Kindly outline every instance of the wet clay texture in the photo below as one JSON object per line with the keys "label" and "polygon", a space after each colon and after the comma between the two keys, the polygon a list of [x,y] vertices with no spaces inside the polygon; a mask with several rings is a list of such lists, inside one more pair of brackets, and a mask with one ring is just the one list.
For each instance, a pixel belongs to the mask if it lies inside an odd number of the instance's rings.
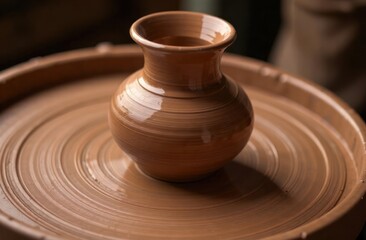
{"label": "wet clay texture", "polygon": [[156,178],[175,182],[190,181],[200,179],[217,170],[233,159],[243,148],[248,140],[253,128],[253,112],[251,103],[243,90],[236,82],[222,74],[220,67],[221,57],[225,49],[235,38],[235,30],[230,24],[216,17],[203,14],[177,11],[179,12],[166,12],[149,15],[138,20],[131,27],[131,37],[142,47],[144,54],[144,68],[128,77],[119,87],[112,98],[109,117],[111,131],[117,143],[138,165],[142,171]]}
{"label": "wet clay texture", "polygon": [[56,55],[21,65],[0,74],[0,95],[3,106],[0,115],[0,231],[1,236],[7,239],[221,239],[355,239],[365,220],[365,202],[363,198],[365,191],[365,125],[356,114],[336,97],[315,85],[283,73],[263,63],[236,56],[229,55],[223,56],[222,71],[246,90],[252,102],[255,115],[254,130],[246,147],[222,169],[199,181],[188,183],[170,183],[154,179],[142,173],[128,155],[119,148],[113,139],[108,126],[108,111],[111,95],[124,78],[143,66],[143,56],[139,48],[130,46],[117,47],[101,46],[97,48]]}

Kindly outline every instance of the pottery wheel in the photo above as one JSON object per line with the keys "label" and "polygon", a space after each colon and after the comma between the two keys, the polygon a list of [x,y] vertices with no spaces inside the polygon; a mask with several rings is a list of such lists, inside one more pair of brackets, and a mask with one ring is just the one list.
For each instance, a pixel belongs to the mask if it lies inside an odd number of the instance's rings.
{"label": "pottery wheel", "polygon": [[[109,101],[112,93],[129,72],[92,77],[48,89],[25,99],[4,110],[0,116],[0,161],[1,167],[0,210],[4,216],[28,228],[37,230],[43,237],[77,239],[248,239],[272,237],[295,229],[314,220],[330,211],[343,197],[348,188],[355,182],[355,170],[349,153],[336,131],[315,114],[300,105],[285,98],[249,85],[241,84],[252,100],[255,113],[255,127],[249,143],[235,159],[223,169],[198,182],[173,184],[156,180],[144,175],[114,142],[109,131],[107,115]],[[307,232],[302,232],[300,237],[306,237]]]}

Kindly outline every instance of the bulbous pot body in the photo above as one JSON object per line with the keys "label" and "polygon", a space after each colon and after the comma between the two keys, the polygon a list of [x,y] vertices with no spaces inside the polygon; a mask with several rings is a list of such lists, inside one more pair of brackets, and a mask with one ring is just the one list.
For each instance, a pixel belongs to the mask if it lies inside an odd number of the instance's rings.
{"label": "bulbous pot body", "polygon": [[189,181],[201,178],[222,167],[242,150],[248,140],[253,128],[253,112],[251,104],[246,94],[237,84],[222,73],[220,69],[220,62],[224,49],[235,39],[235,31],[230,24],[218,18],[198,13],[180,12],[165,12],[147,16],[135,22],[130,31],[132,38],[141,46],[144,53],[145,63],[143,69],[134,73],[122,82],[111,99],[109,118],[110,128],[116,142],[137,164],[142,171],[151,176],[160,179],[170,181]]}

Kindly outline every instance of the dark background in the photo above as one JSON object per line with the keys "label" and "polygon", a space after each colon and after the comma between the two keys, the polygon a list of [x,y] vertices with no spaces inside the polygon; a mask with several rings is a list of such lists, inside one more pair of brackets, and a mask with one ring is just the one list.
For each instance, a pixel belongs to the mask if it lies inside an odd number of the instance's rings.
{"label": "dark background", "polygon": [[200,1],[182,0],[139,0],[135,1],[115,0],[0,0],[0,47],[0,70],[28,60],[32,58],[69,50],[88,47],[93,47],[102,42],[108,42],[116,44],[132,43],[128,33],[130,25],[140,17],[152,12],[168,10],[193,10],[207,12],[221,17],[232,23],[237,30],[238,34],[236,42],[230,47],[228,51],[260,59],[267,60],[273,42],[280,24],[280,0],[227,1],[219,0]]}
{"label": "dark background", "polygon": [[[128,33],[131,24],[140,17],[153,12],[168,10],[189,10],[206,12],[223,18],[232,23],[238,32],[236,41],[227,51],[267,61],[281,23],[281,0],[248,0],[244,1],[204,0],[138,0],[134,1],[118,0],[0,0],[0,71],[17,64],[33,58],[70,50],[95,46],[106,41],[112,44],[119,44],[132,43]],[[358,240],[366,239],[366,237],[360,236]]]}

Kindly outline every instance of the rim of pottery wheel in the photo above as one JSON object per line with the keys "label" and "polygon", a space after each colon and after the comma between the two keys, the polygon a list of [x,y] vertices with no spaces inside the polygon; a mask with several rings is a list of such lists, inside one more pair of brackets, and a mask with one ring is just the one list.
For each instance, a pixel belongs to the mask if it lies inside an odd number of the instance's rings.
{"label": "rim of pottery wheel", "polygon": [[[348,230],[350,234],[356,234],[365,219],[365,204],[363,198],[366,188],[364,183],[366,168],[365,164],[366,158],[365,149],[366,135],[365,124],[356,113],[337,97],[317,85],[282,72],[264,63],[232,55],[226,55],[223,60],[223,70],[235,79],[239,79],[245,87],[253,88],[254,99],[265,96],[255,91],[272,93],[283,100],[294,102],[295,104],[311,110],[314,117],[328,126],[333,126],[333,133],[329,135],[339,134],[332,139],[340,139],[338,142],[351,157],[346,160],[351,162],[345,164],[354,169],[343,174],[347,178],[353,178],[349,186],[345,186],[344,193],[339,195],[339,200],[330,209],[320,216],[285,232],[279,232],[272,236],[266,236],[266,239],[322,239],[326,236],[334,236],[340,239],[345,236],[342,227]],[[67,82],[77,81],[89,78],[93,76],[100,76],[124,72],[130,73],[140,67],[142,63],[142,55],[138,48],[129,46],[116,47],[100,46],[95,49],[88,49],[59,54],[39,59],[17,66],[5,71],[0,74],[0,101],[2,106],[1,117],[9,110],[37,95],[46,93],[56,85],[61,86]],[[9,229],[26,237],[32,238],[57,239],[57,235],[26,224],[20,219],[8,216],[3,212],[0,216],[2,228]],[[247,75],[247,79],[240,80],[243,70]],[[55,77],[45,74],[50,72],[61,74]],[[257,107],[258,112],[263,114],[267,112]],[[4,178],[4,168],[0,176]],[[5,136],[1,136],[0,140],[4,141]],[[74,72],[76,65],[78,70]],[[3,204],[6,199],[2,198]],[[329,232],[331,228],[333,233]],[[261,103],[257,102],[257,106]]]}

